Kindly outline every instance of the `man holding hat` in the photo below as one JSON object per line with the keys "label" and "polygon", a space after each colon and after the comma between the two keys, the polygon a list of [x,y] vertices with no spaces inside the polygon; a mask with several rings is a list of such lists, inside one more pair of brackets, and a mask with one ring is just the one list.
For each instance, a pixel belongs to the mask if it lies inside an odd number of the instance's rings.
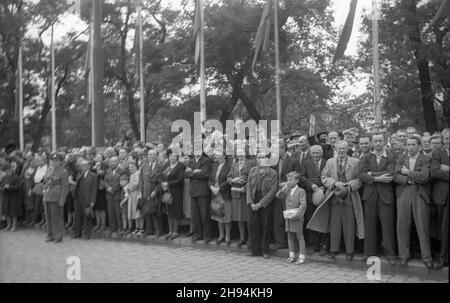
{"label": "man holding hat", "polygon": [[46,208],[46,217],[48,234],[46,242],[53,241],[56,243],[63,241],[64,216],[63,218],[64,205],[69,191],[69,186],[68,181],[69,177],[68,173],[64,167],[63,162],[64,156],[60,153],[53,153],[51,157],[50,170],[49,174],[45,178],[45,185],[43,193],[43,198]]}
{"label": "man holding hat", "polygon": [[91,235],[91,226],[93,215],[93,209],[95,205],[98,183],[96,174],[92,172],[90,164],[88,160],[82,159],[80,162],[81,171],[75,189],[74,218],[74,238],[80,238],[82,233],[81,228],[83,221],[84,223],[86,239],[90,239]]}
{"label": "man holding hat", "polygon": [[358,178],[359,172],[359,160],[351,157],[347,154],[349,149],[347,141],[338,141],[336,144],[337,157],[328,160],[321,176],[322,183],[331,191],[336,190],[334,197],[330,202],[330,258],[334,259],[336,254],[339,253],[341,244],[341,235],[343,232],[344,238],[345,248],[347,255],[347,260],[352,260],[354,254],[355,232],[359,239],[364,239],[364,221],[361,201],[360,196],[358,191],[361,185]]}
{"label": "man holding hat", "polygon": [[[322,196],[324,186],[321,180],[321,175],[327,161],[323,157],[323,153],[322,146],[318,145],[314,145],[310,148],[311,156],[313,158],[304,161],[300,168],[300,178],[299,185],[305,190],[307,199],[307,206],[305,214],[305,223],[308,223],[321,201],[313,201],[313,194],[322,192]],[[320,250],[320,255],[323,256],[327,254],[328,250],[329,235],[321,233],[308,229],[306,231],[306,244],[310,246],[307,250],[308,255]]]}

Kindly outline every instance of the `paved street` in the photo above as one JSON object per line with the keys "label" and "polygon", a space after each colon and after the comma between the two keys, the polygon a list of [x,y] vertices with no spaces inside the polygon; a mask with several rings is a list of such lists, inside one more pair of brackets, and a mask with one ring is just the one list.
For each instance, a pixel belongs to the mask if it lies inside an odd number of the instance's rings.
{"label": "paved street", "polygon": [[[240,253],[228,253],[222,250],[197,249],[156,244],[149,245],[104,239],[80,240],[67,237],[59,244],[44,242],[45,236],[44,231],[27,229],[14,232],[0,231],[0,282],[71,282],[66,277],[66,272],[69,267],[66,263],[67,258],[74,255],[81,260],[81,282],[218,282],[333,282],[368,282],[364,268],[352,268],[317,262],[309,262],[300,266],[286,263],[283,259],[275,257],[265,260],[259,257],[248,257]],[[423,278],[415,276],[401,275],[391,275],[381,273],[381,282],[436,282],[427,277]]]}

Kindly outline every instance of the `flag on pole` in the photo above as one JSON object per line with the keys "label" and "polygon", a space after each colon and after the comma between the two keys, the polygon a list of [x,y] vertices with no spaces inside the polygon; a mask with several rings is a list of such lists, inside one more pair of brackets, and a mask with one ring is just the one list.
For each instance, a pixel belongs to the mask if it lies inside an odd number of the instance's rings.
{"label": "flag on pole", "polygon": [[310,116],[310,120],[309,125],[310,123],[309,133],[309,137],[314,136],[315,132],[316,118],[316,114],[314,113],[313,112]]}
{"label": "flag on pole", "polygon": [[449,15],[450,15],[450,0],[442,0],[439,8],[436,14],[433,19],[432,18],[431,24],[434,25],[440,22],[441,19]]}
{"label": "flag on pole", "polygon": [[333,59],[333,64],[344,56],[345,51],[348,43],[350,39],[353,27],[357,4],[357,0],[351,0],[349,11],[337,46]]}
{"label": "flag on pole", "polygon": [[252,71],[254,74],[255,70],[256,63],[262,51],[266,50],[268,46],[270,37],[270,25],[271,21],[270,18],[270,14],[272,6],[272,0],[266,0],[261,17],[261,18],[256,35],[255,42],[255,52],[252,64]]}
{"label": "flag on pole", "polygon": [[197,71],[199,70],[200,66],[201,49],[204,47],[203,42],[204,44],[202,37],[204,33],[203,34],[204,24],[204,5],[203,0],[196,0],[195,10],[194,29],[195,52],[195,63],[197,67]]}

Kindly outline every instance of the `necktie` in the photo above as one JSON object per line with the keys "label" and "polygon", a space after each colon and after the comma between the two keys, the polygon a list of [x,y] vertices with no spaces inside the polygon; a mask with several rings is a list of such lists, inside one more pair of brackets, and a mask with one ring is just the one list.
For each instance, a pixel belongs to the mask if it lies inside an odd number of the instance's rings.
{"label": "necktie", "polygon": [[341,173],[343,168],[342,161],[342,160],[337,161],[339,162],[339,173]]}
{"label": "necktie", "polygon": [[320,162],[318,161],[316,161],[316,164],[317,170],[320,176]]}

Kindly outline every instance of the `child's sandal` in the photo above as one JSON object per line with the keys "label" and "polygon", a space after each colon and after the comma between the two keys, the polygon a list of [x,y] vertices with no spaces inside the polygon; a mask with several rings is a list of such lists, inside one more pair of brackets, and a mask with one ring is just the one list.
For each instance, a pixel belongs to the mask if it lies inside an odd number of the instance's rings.
{"label": "child's sandal", "polygon": [[305,263],[305,259],[303,258],[298,258],[297,262],[294,264],[299,265],[301,265]]}

